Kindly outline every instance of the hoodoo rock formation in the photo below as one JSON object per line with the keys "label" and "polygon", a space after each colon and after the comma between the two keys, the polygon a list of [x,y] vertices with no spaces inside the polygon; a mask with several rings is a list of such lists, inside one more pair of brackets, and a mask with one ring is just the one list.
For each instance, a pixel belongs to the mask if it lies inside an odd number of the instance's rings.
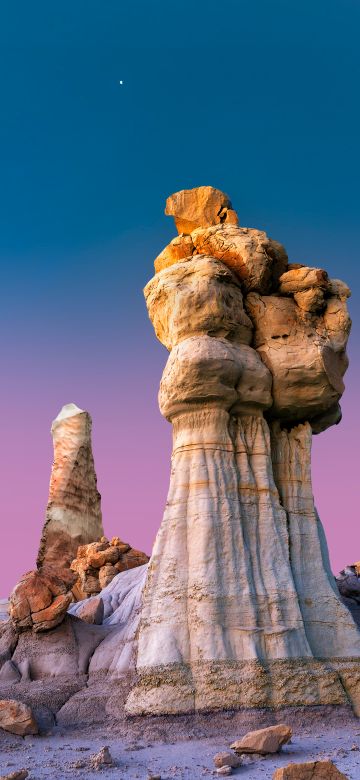
{"label": "hoodoo rock formation", "polygon": [[91,442],[91,430],[92,422],[89,414],[72,403],[64,406],[54,421],[51,428],[54,446],[54,461],[52,469],[47,510],[37,562],[38,567],[49,565],[57,569],[68,568],[75,557],[79,546],[99,540],[103,535],[101,508]]}
{"label": "hoodoo rock formation", "polygon": [[[91,445],[91,416],[73,404],[67,404],[61,411],[52,426],[54,442],[54,457],[46,522],[43,531],[36,569],[28,572],[21,578],[11,593],[9,605],[9,615],[18,633],[31,629],[36,633],[46,632],[62,623],[72,602],[88,598],[104,589],[118,573],[146,564],[149,559],[147,555],[133,548],[115,536],[110,543],[103,534],[100,503]],[[101,608],[96,612],[92,604],[84,608],[87,622],[101,622]]]}
{"label": "hoodoo rock formation", "polygon": [[173,215],[180,235],[155,260],[155,275],[145,288],[146,305],[158,339],[171,351],[160,383],[159,408],[173,426],[173,455],[168,499],[147,572],[138,636],[137,683],[126,700],[128,714],[161,714],[229,708],[345,703],[350,700],[360,715],[360,634],[348,610],[341,602],[330,570],[324,533],[315,508],[311,483],[311,436],[340,420],[339,400],[344,388],[342,378],[347,367],[346,346],[350,325],[345,302],[350,292],[343,282],[329,279],[325,270],[289,263],[284,248],[261,231],[240,227],[227,195],[207,186],[177,193],[168,199],[166,213]]}

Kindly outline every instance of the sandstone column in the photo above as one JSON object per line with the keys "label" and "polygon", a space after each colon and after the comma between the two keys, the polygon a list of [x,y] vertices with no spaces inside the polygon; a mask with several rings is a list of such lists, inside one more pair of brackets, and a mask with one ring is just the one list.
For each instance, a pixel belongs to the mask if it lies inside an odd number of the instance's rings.
{"label": "sandstone column", "polygon": [[37,567],[48,565],[58,569],[69,568],[72,560],[76,557],[78,546],[98,540],[103,534],[100,497],[97,487],[97,482],[91,443],[91,418],[88,412],[81,410],[74,404],[66,404],[54,421],[51,429],[54,446],[54,461],[52,469],[47,510],[37,561]]}
{"label": "sandstone column", "polygon": [[329,278],[324,270],[289,264],[284,248],[261,231],[239,227],[228,197],[213,188],[205,187],[174,194],[167,202],[167,212],[173,215],[180,234],[155,260],[156,275],[145,288],[146,305],[158,339],[171,351],[160,385],[159,410],[173,425],[172,467],[167,505],[149,565],[139,629],[137,667],[138,681],[126,704],[128,714],[158,714],[227,708],[352,703],[360,713],[360,633],[336,594],[329,569],[325,539],[313,505],[310,475],[311,431],[319,432],[340,420],[339,400],[344,389],[342,378],[348,364],[345,350],[350,324],[346,308],[347,286]]}
{"label": "sandstone column", "polygon": [[[265,706],[279,699],[279,679],[284,703],[301,696],[318,703],[321,699],[318,674],[306,636],[290,565],[286,514],[281,505],[272,472],[269,430],[262,411],[271,405],[271,376],[257,354],[248,344],[252,328],[243,310],[241,289],[232,273],[217,260],[203,256],[160,272],[145,290],[150,315],[161,338],[172,349],[161,383],[159,399],[161,412],[173,423],[173,449],[170,487],[165,514],[154,547],[143,597],[137,668],[140,678],[127,703],[128,713],[160,713],[242,706]],[[337,697],[342,696],[339,683],[326,679]],[[223,336],[230,328],[235,340],[231,342]]]}

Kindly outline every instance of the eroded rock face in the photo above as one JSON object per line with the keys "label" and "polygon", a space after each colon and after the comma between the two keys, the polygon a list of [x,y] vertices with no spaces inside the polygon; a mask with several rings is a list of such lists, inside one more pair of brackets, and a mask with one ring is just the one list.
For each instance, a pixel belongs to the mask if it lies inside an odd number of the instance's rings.
{"label": "eroded rock face", "polygon": [[90,599],[72,604],[68,610],[71,615],[81,617],[82,610],[100,598],[104,605],[103,624],[104,629],[110,628],[110,633],[103,640],[92,655],[89,668],[90,675],[109,674],[117,679],[135,670],[136,650],[136,641],[142,601],[142,596],[147,570],[147,564],[119,573],[98,597],[91,597]]}
{"label": "eroded rock face", "polygon": [[255,291],[262,293],[270,292],[273,287],[277,285],[279,277],[287,268],[287,255],[282,245],[269,238],[264,231],[254,229],[238,227],[234,225],[221,225],[206,229],[202,228],[195,230],[191,235],[197,253],[212,256],[220,260],[227,266],[234,271],[241,281],[246,292]]}
{"label": "eroded rock face", "polygon": [[54,461],[52,469],[47,510],[37,562],[38,567],[48,565],[59,570],[69,567],[77,552],[78,546],[95,541],[103,535],[101,508],[91,444],[91,418],[88,412],[81,410],[74,404],[66,404],[52,424],[52,431],[54,446]]}
{"label": "eroded rock face", "polygon": [[[193,227],[184,197],[170,199],[174,215],[189,222],[177,228],[189,234],[195,251],[183,258],[165,249],[166,263],[145,288],[146,304],[158,338],[170,351],[158,393],[161,412],[173,425],[173,454],[168,501],[152,554],[142,598],[137,657],[138,682],[128,697],[126,709],[129,714],[161,714],[243,707],[272,707],[345,703],[350,698],[356,711],[360,712],[360,633],[340,599],[329,566],[325,537],[313,503],[310,472],[311,434],[337,422],[347,360],[345,351],[350,325],[346,308],[347,286],[337,280],[329,280],[325,271],[298,264],[288,264],[285,249],[261,232],[215,222]],[[310,589],[320,597],[311,601]]]}
{"label": "eroded rock face", "polygon": [[0,700],[0,728],[1,728],[9,732],[20,736],[35,735],[38,733],[38,727],[31,709],[29,706],[21,702],[13,700]]}
{"label": "eroded rock face", "polygon": [[60,577],[57,570],[53,570],[49,567],[44,567],[39,570],[30,571],[22,577],[10,595],[10,618],[18,631],[32,629],[36,632],[46,631],[60,624],[64,618],[68,608],[73,599],[71,588],[75,581],[75,576],[68,572],[66,579]]}
{"label": "eroded rock face", "polygon": [[108,586],[115,576],[120,572],[146,564],[150,558],[144,553],[131,548],[129,544],[123,542],[117,537],[113,537],[110,543],[106,537],[102,537],[98,542],[94,542],[87,545],[83,545],[78,548],[77,557],[71,562],[71,569],[77,577],[73,590],[76,600],[81,600],[98,593]]}
{"label": "eroded rock face", "polygon": [[204,255],[191,258],[185,262],[173,265],[158,274],[149,282],[144,291],[147,305],[158,339],[170,350],[181,341],[193,335],[204,335],[223,336],[236,342],[250,344],[252,337],[252,324],[243,307],[243,297],[239,280],[235,276],[224,264],[209,256]]}
{"label": "eroded rock face", "polygon": [[346,301],[334,295],[326,299],[323,310],[316,314],[304,313],[293,297],[276,295],[264,296],[252,293],[246,297],[246,309],[254,325],[254,345],[273,376],[271,417],[278,419],[287,424],[294,424],[298,421],[314,421],[314,431],[318,432],[339,421],[341,417],[338,403],[344,390],[343,376],[348,366],[346,349],[351,323],[346,307]]}
{"label": "eroded rock face", "polygon": [[191,257],[195,250],[195,248],[191,236],[182,233],[173,239],[154,261],[155,272],[157,273],[166,268],[178,262]]}
{"label": "eroded rock face", "polygon": [[234,224],[238,224],[238,218],[236,213],[232,208],[231,203],[227,195],[219,190],[210,186],[202,186],[193,189],[180,191],[172,195],[167,199],[165,213],[174,217],[175,223],[179,234],[183,233],[188,234],[198,227],[227,223]]}

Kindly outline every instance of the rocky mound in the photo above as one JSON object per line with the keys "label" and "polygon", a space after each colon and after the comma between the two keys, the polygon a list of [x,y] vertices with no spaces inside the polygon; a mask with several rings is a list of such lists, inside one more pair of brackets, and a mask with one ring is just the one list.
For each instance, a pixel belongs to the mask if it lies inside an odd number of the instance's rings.
{"label": "rocky mound", "polygon": [[77,553],[77,557],[71,562],[71,569],[78,576],[73,589],[74,596],[77,601],[99,593],[108,586],[117,574],[148,563],[149,557],[144,553],[133,548],[127,543],[122,542],[118,537],[113,537],[110,542],[106,537],[102,537],[100,541],[80,546]]}

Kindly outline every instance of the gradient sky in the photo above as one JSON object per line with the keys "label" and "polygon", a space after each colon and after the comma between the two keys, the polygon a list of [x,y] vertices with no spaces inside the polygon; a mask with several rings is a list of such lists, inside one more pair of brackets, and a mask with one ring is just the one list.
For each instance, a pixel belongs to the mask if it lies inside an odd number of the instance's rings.
{"label": "gradient sky", "polygon": [[125,3],[120,0],[64,0],[60,3],[18,1],[0,4],[0,188],[1,434],[0,449],[1,499],[1,543],[0,596],[6,596],[21,574],[34,566],[46,504],[52,457],[50,423],[64,403],[74,402],[91,413],[93,420],[93,446],[106,530],[149,552],[162,516],[168,483],[171,430],[157,409],[158,386],[167,353],[154,337],[141,291],[153,272],[153,259],[176,233],[172,219],[164,216],[165,197],[180,189],[209,183],[229,193],[242,225],[261,228],[286,245],[291,260],[325,267],[332,276],[344,278],[354,290],[350,306],[354,321],[341,424],[314,439],[313,466],[315,499],[327,534],[334,571],[360,557],[359,522],[359,406],[360,270],[358,254],[359,174],[359,40],[360,8],[358,0],[247,0],[172,2],[161,0]]}

